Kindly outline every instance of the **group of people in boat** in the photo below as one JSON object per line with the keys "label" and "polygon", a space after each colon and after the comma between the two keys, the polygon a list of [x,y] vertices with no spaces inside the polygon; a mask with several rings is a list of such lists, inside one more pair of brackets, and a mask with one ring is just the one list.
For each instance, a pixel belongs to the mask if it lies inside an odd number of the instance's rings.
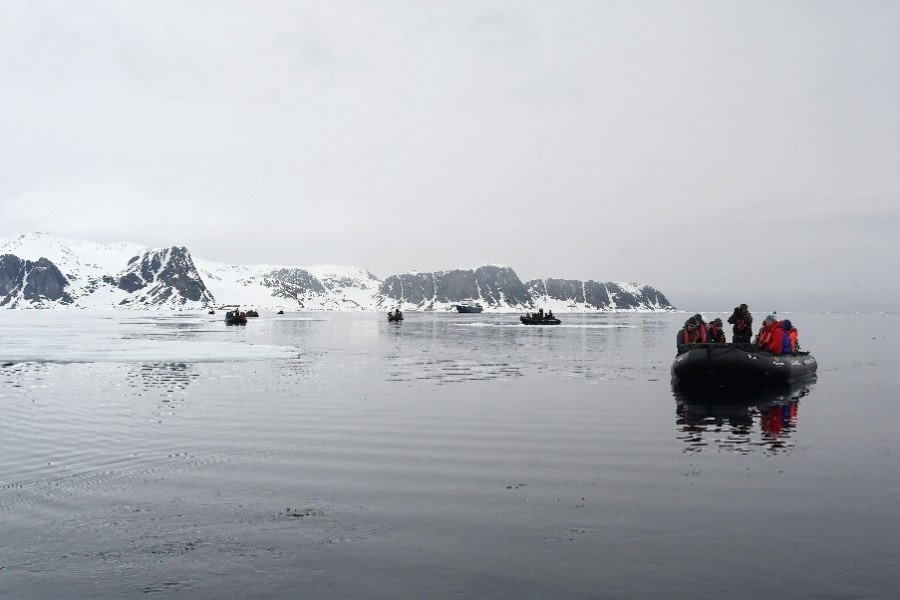
{"label": "group of people in boat", "polygon": [[[766,316],[756,336],[755,344],[758,349],[777,355],[795,355],[798,351],[798,332],[789,319],[778,320],[777,313],[774,311]],[[677,335],[676,343],[679,353],[687,349],[689,345],[701,343],[726,343],[722,320],[717,318],[708,323],[704,321],[703,316],[698,313],[688,319]],[[753,319],[746,304],[740,304],[726,321],[732,325],[733,343],[752,343],[752,327]]]}
{"label": "group of people in boat", "polygon": [[543,308],[540,308],[538,311],[532,314],[531,312],[526,312],[525,318],[529,320],[552,320],[555,318],[552,312],[552,310],[548,310],[545,315]]}
{"label": "group of people in boat", "polygon": [[403,315],[399,307],[398,307],[391,311],[388,312],[388,316],[389,320],[398,321],[403,319]]}

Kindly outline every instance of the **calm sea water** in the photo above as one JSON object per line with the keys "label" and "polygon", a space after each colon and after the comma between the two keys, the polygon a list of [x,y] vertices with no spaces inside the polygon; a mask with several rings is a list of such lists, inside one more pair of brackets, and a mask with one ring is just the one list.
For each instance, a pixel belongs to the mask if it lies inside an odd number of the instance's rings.
{"label": "calm sea water", "polygon": [[895,351],[900,322],[897,314],[791,314],[802,343],[820,361],[817,382],[790,391],[713,404],[672,395],[669,378],[676,332],[686,315],[562,315],[564,325],[547,328],[518,326],[515,315],[408,314],[405,323],[389,325],[380,313],[262,315],[244,327],[227,327],[218,314],[1,312],[0,326],[0,597],[5,598],[618,598],[900,598],[900,468],[898,445],[900,372]]}

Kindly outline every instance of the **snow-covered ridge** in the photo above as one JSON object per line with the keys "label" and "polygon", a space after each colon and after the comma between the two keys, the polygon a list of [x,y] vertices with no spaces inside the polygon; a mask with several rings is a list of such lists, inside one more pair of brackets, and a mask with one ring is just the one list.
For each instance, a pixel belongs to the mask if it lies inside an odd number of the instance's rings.
{"label": "snow-covered ridge", "polygon": [[107,244],[61,238],[44,233],[30,233],[0,240],[0,308],[167,308],[197,310],[209,307],[238,306],[275,310],[379,310],[400,305],[406,310],[454,310],[455,303],[467,297],[481,303],[487,311],[520,311],[542,306],[557,312],[612,310],[674,310],[662,294],[651,287],[642,284],[548,279],[522,282],[510,267],[494,265],[429,273],[409,272],[381,280],[364,268],[354,266],[322,265],[305,267],[277,265],[235,265],[194,258],[186,247],[153,249],[126,242]]}
{"label": "snow-covered ridge", "polygon": [[0,255],[10,254],[29,260],[36,260],[43,257],[54,263],[60,270],[77,278],[83,278],[118,272],[126,266],[129,260],[147,249],[134,243],[124,242],[109,244],[102,244],[88,241],[63,239],[44,233],[35,232],[22,234],[13,238],[0,239]]}

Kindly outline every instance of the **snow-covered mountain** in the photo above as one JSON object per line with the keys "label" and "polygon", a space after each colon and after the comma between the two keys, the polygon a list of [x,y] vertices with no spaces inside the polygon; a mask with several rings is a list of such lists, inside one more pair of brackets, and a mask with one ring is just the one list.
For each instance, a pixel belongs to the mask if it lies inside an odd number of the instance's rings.
{"label": "snow-covered mountain", "polygon": [[195,308],[212,304],[213,299],[196,269],[186,248],[150,249],[129,243],[105,244],[64,239],[42,233],[31,233],[0,241],[0,306],[10,308],[146,308],[150,307]]}
{"label": "snow-covered mountain", "polygon": [[197,259],[196,263],[208,289],[219,304],[251,306],[276,309],[333,310],[372,310],[379,307],[378,293],[381,281],[364,269],[356,267],[338,266],[294,267],[266,265],[230,265]]}
{"label": "snow-covered mountain", "polygon": [[410,273],[387,277],[381,287],[381,295],[408,309],[429,310],[451,310],[460,299],[473,299],[489,310],[529,310],[541,307],[558,312],[578,312],[624,310],[670,310],[674,309],[662,293],[649,286],[634,283],[547,279],[522,282],[511,267],[488,265],[472,270],[455,270],[431,273]]}
{"label": "snow-covered mountain", "polygon": [[511,268],[494,265],[429,273],[405,273],[380,280],[363,268],[348,266],[325,266],[231,265],[194,258],[183,245],[156,250],[129,243],[107,244],[69,240],[43,233],[29,233],[0,241],[0,308],[164,308],[197,310],[214,306],[239,306],[276,310],[381,310],[400,305],[405,310],[451,310],[458,301],[472,298],[490,311],[519,311],[542,307],[558,312],[610,310],[674,310],[664,295],[650,286],[626,283],[550,279],[522,282]]}

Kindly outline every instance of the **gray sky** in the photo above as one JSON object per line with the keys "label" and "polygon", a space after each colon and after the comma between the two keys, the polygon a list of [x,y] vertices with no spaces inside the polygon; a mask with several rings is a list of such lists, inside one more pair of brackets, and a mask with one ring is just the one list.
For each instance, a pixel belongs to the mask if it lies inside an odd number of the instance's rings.
{"label": "gray sky", "polygon": [[5,1],[0,4],[0,210],[0,237],[33,231],[102,242],[125,240],[156,247],[186,244],[196,256],[225,262],[360,265],[381,277],[410,270],[431,271],[493,263],[512,266],[523,279],[546,277],[636,281],[656,286],[684,310],[728,309],[745,301],[755,310],[896,309],[900,291],[896,263],[900,238],[900,2],[806,2],[402,1]]}

